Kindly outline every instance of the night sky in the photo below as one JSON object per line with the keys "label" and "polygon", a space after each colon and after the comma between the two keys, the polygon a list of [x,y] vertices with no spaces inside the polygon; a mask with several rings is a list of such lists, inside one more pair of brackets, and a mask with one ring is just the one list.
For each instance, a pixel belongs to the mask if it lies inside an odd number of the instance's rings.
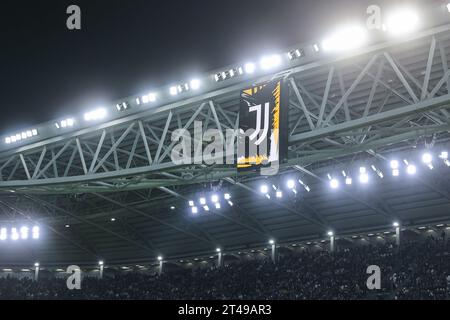
{"label": "night sky", "polygon": [[[0,85],[0,134],[25,128],[38,123],[84,111],[101,104],[177,81],[187,80],[194,74],[199,74],[234,63],[253,58],[259,58],[262,54],[289,46],[299,42],[319,40],[334,26],[347,20],[364,22],[367,5],[378,1],[352,0],[193,0],[189,1],[147,0],[34,1],[2,0],[0,8]],[[82,12],[82,31],[71,31],[66,28],[66,8],[72,4],[80,5]]]}

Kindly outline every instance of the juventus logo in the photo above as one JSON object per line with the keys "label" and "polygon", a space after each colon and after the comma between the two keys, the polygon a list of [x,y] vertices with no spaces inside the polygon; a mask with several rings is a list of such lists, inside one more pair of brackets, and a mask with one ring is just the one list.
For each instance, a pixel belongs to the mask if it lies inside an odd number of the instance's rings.
{"label": "juventus logo", "polygon": [[[259,138],[255,141],[255,145],[259,145],[258,146],[266,140],[269,129],[270,123],[269,124],[270,119],[269,115],[270,109],[270,105],[268,102],[264,104],[264,117],[262,120],[262,105],[258,105],[249,107],[249,112],[256,112],[256,126],[255,130],[249,137],[251,141],[254,141],[259,135]],[[263,121],[263,126],[261,130],[261,124]],[[261,133],[260,135],[261,131],[262,129],[262,135]]]}

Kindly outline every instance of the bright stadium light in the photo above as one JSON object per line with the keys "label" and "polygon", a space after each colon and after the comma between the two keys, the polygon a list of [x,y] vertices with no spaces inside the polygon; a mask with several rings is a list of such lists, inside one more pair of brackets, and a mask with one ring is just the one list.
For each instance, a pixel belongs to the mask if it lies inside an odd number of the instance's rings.
{"label": "bright stadium light", "polygon": [[170,95],[174,96],[178,94],[178,90],[176,86],[171,86],[173,87],[170,87],[169,91]]}
{"label": "bright stadium light", "polygon": [[216,252],[221,252],[221,249],[220,248],[216,248]]}
{"label": "bright stadium light", "polygon": [[332,236],[334,235],[334,232],[332,231],[328,231],[327,235],[331,237]]}
{"label": "bright stadium light", "polygon": [[40,230],[39,226],[33,226],[32,231],[32,238],[34,239],[38,239],[40,235]]}
{"label": "bright stadium light", "polygon": [[417,170],[416,166],[412,164],[409,164],[407,167],[407,172],[409,175],[413,175],[416,174]]}
{"label": "bright stadium light", "polygon": [[400,223],[399,225],[399,222],[394,222],[393,225],[395,227],[399,227]]}
{"label": "bright stadium light", "polygon": [[278,198],[282,198],[282,191],[281,190],[277,190],[276,193],[276,197]]}
{"label": "bright stadium light", "polygon": [[450,4],[449,2],[446,6],[448,12],[450,13]]}
{"label": "bright stadium light", "polygon": [[364,28],[360,26],[354,25],[345,26],[335,32],[325,39],[322,43],[322,47],[324,51],[345,51],[355,49],[365,44],[367,40],[367,34]]}
{"label": "bright stadium light", "polygon": [[11,239],[15,241],[19,239],[19,233],[17,232],[17,228],[13,227],[12,229],[11,227]]}
{"label": "bright stadium light", "polygon": [[192,206],[194,207],[191,207],[191,210],[193,214],[197,214],[198,212],[198,208],[196,206]]}
{"label": "bright stadium light", "polygon": [[433,169],[433,163],[432,165],[433,158],[431,154],[427,152],[422,155],[422,162],[430,168],[428,169]]}
{"label": "bright stadium light", "polygon": [[206,198],[202,197],[199,199],[199,203],[202,205],[205,205],[206,203]]}
{"label": "bright stadium light", "polygon": [[200,81],[197,79],[193,79],[192,81],[191,79],[190,86],[192,90],[198,90],[200,87]]}
{"label": "bright stadium light", "polygon": [[346,185],[352,185],[352,181],[353,182],[351,177],[347,176],[345,180]]}
{"label": "bright stadium light", "polygon": [[268,192],[268,186],[264,184],[265,185],[261,185],[260,190],[261,193],[263,194],[267,194]]}
{"label": "bright stadium light", "polygon": [[101,260],[97,263],[101,266],[104,265],[104,261]]}
{"label": "bright stadium light", "polygon": [[246,63],[244,67],[245,73],[249,74],[253,74],[254,73],[256,68],[254,63]]}
{"label": "bright stadium light", "polygon": [[162,259],[162,256],[159,256],[157,257],[158,261],[162,261],[163,257]]}
{"label": "bright stadium light", "polygon": [[94,121],[103,119],[106,115],[106,109],[102,108],[99,108],[92,111],[88,112],[84,114],[84,119],[87,121]]}
{"label": "bright stadium light", "polygon": [[339,180],[338,180],[334,178],[333,177],[330,181],[330,187],[333,189],[337,189],[339,186]]}
{"label": "bright stadium light", "polygon": [[29,228],[25,226],[24,226],[20,228],[20,235],[21,239],[28,239],[29,232]]}
{"label": "bright stadium light", "polygon": [[391,159],[390,164],[391,169],[397,169],[399,168],[399,164],[398,160],[392,160]]}
{"label": "bright stadium light", "polygon": [[155,102],[156,100],[156,94],[154,93],[149,93],[149,94],[142,96],[142,102],[145,104],[151,102]]}
{"label": "bright stadium light", "polygon": [[281,63],[281,56],[276,54],[273,54],[275,55],[266,56],[261,59],[260,64],[261,68],[264,70],[272,69],[278,67]]}
{"label": "bright stadium light", "polygon": [[232,201],[228,201],[228,204],[231,206],[233,206],[233,202]]}
{"label": "bright stadium light", "polygon": [[369,177],[367,173],[367,169],[364,167],[360,167],[360,171],[359,180],[362,184],[367,184],[369,180]]}
{"label": "bright stadium light", "polygon": [[7,229],[5,228],[1,228],[0,231],[0,240],[3,241],[7,239]]}
{"label": "bright stadium light", "polygon": [[194,201],[190,200],[189,202],[189,206],[192,207],[194,206]]}
{"label": "bright stadium light", "polygon": [[269,244],[274,245],[275,243],[276,242],[272,239],[270,239],[269,242]]}
{"label": "bright stadium light", "polygon": [[40,266],[39,262],[35,262],[34,265],[35,267],[39,267]]}
{"label": "bright stadium light", "polygon": [[218,202],[215,203],[215,208],[218,209],[222,208],[221,207],[220,203]]}
{"label": "bright stadium light", "polygon": [[296,180],[291,179],[287,181],[287,187],[290,189],[294,189],[296,184],[295,181]]}
{"label": "bright stadium light", "polygon": [[395,36],[403,35],[411,32],[417,29],[419,22],[419,17],[417,13],[413,9],[409,8],[401,8],[403,9],[398,9],[389,15],[386,21],[386,28],[388,32]]}
{"label": "bright stadium light", "polygon": [[208,212],[210,210],[208,205],[205,205],[204,207],[203,205],[203,209]]}
{"label": "bright stadium light", "polygon": [[224,199],[226,200],[230,200],[231,199],[231,195],[229,193],[225,193],[224,195]]}
{"label": "bright stadium light", "polygon": [[211,196],[211,200],[213,203],[217,203],[219,200],[219,199],[218,195],[215,194]]}

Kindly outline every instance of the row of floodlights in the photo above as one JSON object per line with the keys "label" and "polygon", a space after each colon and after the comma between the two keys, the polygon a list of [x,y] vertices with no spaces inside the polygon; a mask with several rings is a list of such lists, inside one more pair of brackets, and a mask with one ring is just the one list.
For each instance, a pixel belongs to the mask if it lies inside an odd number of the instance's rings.
{"label": "row of floodlights", "polygon": [[[264,195],[266,198],[271,199],[272,195],[273,192],[275,196],[277,198],[282,198],[283,196],[283,188],[274,184],[273,183],[271,188],[270,189],[269,185],[264,183],[260,187],[260,193]],[[288,179],[286,182],[286,186],[289,191],[295,194],[297,194],[300,189],[304,189],[306,192],[310,192],[311,190],[310,186],[300,179],[296,180],[297,179]]]}
{"label": "row of floodlights", "polygon": [[21,240],[26,240],[30,238],[35,239],[39,239],[40,235],[40,230],[39,226],[33,226],[30,230],[30,228],[26,226],[23,226],[19,228],[15,227],[8,228],[4,227],[0,228],[0,239],[1,241],[5,241],[9,239],[14,241]]}
{"label": "row of floodlights", "polygon": [[[307,49],[317,53],[321,51],[345,51],[355,49],[367,43],[367,28],[357,25],[348,25],[341,28],[337,29],[320,43],[314,43]],[[279,67],[286,59],[291,61],[302,58],[306,55],[306,48],[295,48],[284,54],[274,54],[265,56],[261,58],[258,65],[252,62],[245,63],[244,65],[226,70],[215,74],[214,78],[216,82],[219,82],[237,77],[246,74],[253,74],[259,68],[265,71]],[[419,16],[416,11],[410,8],[403,8],[393,12],[388,16],[383,25],[383,30],[391,33],[395,35],[402,35],[414,31],[417,27],[419,23]],[[167,93],[173,96],[193,90],[197,90],[201,88],[201,82],[197,79],[193,79],[189,82],[171,86]],[[5,138],[5,143],[9,144],[21,141],[38,135],[37,129],[33,129],[12,135]],[[84,114],[84,121],[97,121],[106,117],[108,111],[104,108],[98,108]],[[135,99],[135,104],[138,105],[156,102],[158,97],[158,93],[152,92]],[[54,123],[55,126],[58,130],[75,126],[75,118],[68,118]],[[117,111],[126,111],[132,107],[132,102],[123,102],[116,104]]]}
{"label": "row of floodlights", "polygon": [[[221,209],[222,205],[221,203],[222,201],[221,197],[217,194],[215,194],[215,193],[211,195],[209,199],[205,196],[201,196],[197,203],[193,200],[189,200],[188,203],[191,210],[192,214],[198,214],[199,212],[199,208],[203,208],[204,212],[209,212],[211,208],[215,208],[217,210]],[[228,192],[223,195],[223,199],[229,206],[233,206],[233,202],[231,200],[231,196]]]}
{"label": "row of floodlights", "polygon": [[[417,166],[413,162],[406,159],[402,161],[394,159],[389,161],[389,168],[393,177],[399,177],[402,169],[409,175],[415,175],[417,172]],[[373,171],[380,179],[384,178],[384,174],[382,170],[374,165],[370,165],[370,169],[364,166],[359,168],[358,179],[361,184],[365,184],[369,183],[370,177],[369,171]],[[431,170],[433,170],[435,166],[434,157],[432,153],[428,152],[424,152],[421,157],[421,162]],[[335,189],[339,188],[341,181],[340,177],[327,174],[329,182],[330,188]],[[449,155],[447,151],[443,151],[436,156],[448,167],[450,167]],[[353,180],[349,172],[343,170],[341,173],[345,182],[345,185],[353,185]]]}

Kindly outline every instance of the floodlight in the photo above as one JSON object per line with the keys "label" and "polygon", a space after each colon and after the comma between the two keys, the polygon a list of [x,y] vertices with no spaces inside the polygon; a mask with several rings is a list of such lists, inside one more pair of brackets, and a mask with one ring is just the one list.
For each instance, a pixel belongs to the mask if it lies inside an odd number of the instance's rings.
{"label": "floodlight", "polygon": [[67,224],[66,223],[65,228],[70,228],[70,226],[71,225]]}
{"label": "floodlight", "polygon": [[287,181],[287,186],[289,189],[293,189],[295,188],[295,184],[296,184],[294,180],[291,179]]}
{"label": "floodlight", "polygon": [[34,263],[35,268],[36,267],[39,267],[40,266],[39,262],[38,262]]}
{"label": "floodlight", "polygon": [[1,228],[0,231],[0,240],[2,240],[3,241],[7,239],[7,229],[5,228]]}
{"label": "floodlight", "polygon": [[399,168],[399,164],[398,160],[392,160],[391,159],[390,164],[391,169],[397,169]]}
{"label": "floodlight", "polygon": [[220,203],[218,201],[216,204],[215,202],[215,207],[216,209],[220,209],[221,207]]}
{"label": "floodlight", "polygon": [[99,120],[105,117],[106,115],[106,109],[102,108],[99,108],[92,111],[88,112],[84,114],[84,119],[87,121],[92,121]]}
{"label": "floodlight", "polygon": [[200,87],[200,81],[197,79],[193,79],[192,81],[191,79],[190,85],[191,89],[196,90],[198,90]]}
{"label": "floodlight", "polygon": [[446,7],[449,13],[450,11],[450,4],[449,2],[446,6]]}
{"label": "floodlight", "polygon": [[367,33],[363,27],[355,25],[343,27],[335,32],[325,39],[322,43],[322,47],[324,51],[342,51],[351,50],[362,46],[367,40]]}
{"label": "floodlight", "polygon": [[232,201],[228,201],[228,204],[231,206],[233,206],[233,202]]}
{"label": "floodlight", "polygon": [[169,91],[170,93],[170,95],[174,96],[178,94],[178,90],[176,86],[172,86]]}
{"label": "floodlight", "polygon": [[269,244],[274,245],[275,241],[272,239],[270,239],[269,242]]}
{"label": "floodlight", "polygon": [[11,239],[15,241],[19,239],[19,235],[17,231],[17,228],[13,227],[11,230]]}
{"label": "floodlight", "polygon": [[97,263],[101,266],[104,265],[104,261],[101,260]]}
{"label": "floodlight", "polygon": [[245,73],[249,74],[253,74],[254,73],[256,68],[254,63],[246,63],[244,67]]}
{"label": "floodlight", "polygon": [[229,193],[225,193],[224,195],[224,199],[227,200],[231,199],[231,195]]}
{"label": "floodlight", "polygon": [[328,231],[327,235],[331,237],[332,236],[334,235],[333,231]]}
{"label": "floodlight", "polygon": [[199,200],[199,202],[201,205],[205,205],[206,203],[206,199],[203,197],[202,196]]}
{"label": "floodlight", "polygon": [[432,163],[432,159],[433,159],[432,155],[429,153],[424,153],[422,156],[422,162],[428,165]]}
{"label": "floodlight", "polygon": [[276,192],[276,197],[278,198],[282,198],[282,192],[283,191],[279,190],[277,191]]}
{"label": "floodlight", "polygon": [[360,170],[359,181],[364,184],[368,183],[369,179],[369,177],[365,170],[365,168],[360,168],[360,169],[364,169],[362,173],[361,170]]}
{"label": "floodlight", "polygon": [[203,208],[205,211],[209,211],[210,210],[208,205],[204,205],[206,206],[203,206]]}
{"label": "floodlight", "polygon": [[388,32],[395,36],[403,35],[409,33],[413,31],[417,28],[419,21],[418,15],[415,11],[410,8],[403,8],[401,9],[397,9],[397,11],[392,12],[388,17],[386,21],[386,27]]}
{"label": "floodlight", "polygon": [[215,194],[211,196],[211,200],[213,203],[217,203],[219,200],[219,199],[218,195]]}
{"label": "floodlight", "polygon": [[171,206],[170,208],[171,210],[175,210],[175,206]]}
{"label": "floodlight", "polygon": [[149,94],[142,96],[142,102],[145,104],[151,102],[155,102],[156,100],[156,94],[154,93],[149,93]]}
{"label": "floodlight", "polygon": [[137,105],[140,105],[141,103],[139,98],[135,98],[137,99],[135,100]]}
{"label": "floodlight", "polygon": [[268,192],[268,186],[264,184],[264,186],[263,184],[260,188],[260,192],[264,194],[267,194]]}
{"label": "floodlight", "polygon": [[191,210],[193,214],[197,214],[198,212],[198,208],[194,206],[190,208],[192,209]]}
{"label": "floodlight", "polygon": [[392,171],[392,175],[395,177],[399,176],[400,172],[399,169],[393,169]]}
{"label": "floodlight", "polygon": [[339,181],[336,179],[334,178],[330,180],[330,187],[333,189],[337,189],[339,186]]}
{"label": "floodlight", "polygon": [[407,166],[407,172],[409,175],[413,175],[416,174],[417,170],[416,166],[412,164],[411,164]]}
{"label": "floodlight", "polygon": [[115,218],[111,218],[110,220],[111,222],[115,222],[117,220]]}
{"label": "floodlight", "polygon": [[216,252],[221,252],[221,249],[220,248],[216,248]]}
{"label": "floodlight", "polygon": [[399,227],[399,222],[394,222],[393,225],[395,227]]}
{"label": "floodlight", "polygon": [[446,151],[442,151],[439,156],[439,158],[444,159],[442,160],[447,160],[448,158],[448,152]]}
{"label": "floodlight", "polygon": [[260,62],[261,68],[265,70],[272,69],[278,67],[281,63],[281,58],[279,55],[275,54],[274,55],[266,56],[262,58]]}
{"label": "floodlight", "polygon": [[32,229],[32,238],[34,239],[38,239],[39,237],[40,230],[39,226],[34,226]]}
{"label": "floodlight", "polygon": [[28,227],[24,226],[20,228],[20,235],[21,239],[28,239],[29,229]]}
{"label": "floodlight", "polygon": [[162,261],[162,256],[159,256],[157,257],[158,261]]}
{"label": "floodlight", "polygon": [[189,206],[192,207],[194,206],[194,201],[190,200],[189,202]]}
{"label": "floodlight", "polygon": [[352,178],[347,176],[345,180],[346,185],[352,185]]}

